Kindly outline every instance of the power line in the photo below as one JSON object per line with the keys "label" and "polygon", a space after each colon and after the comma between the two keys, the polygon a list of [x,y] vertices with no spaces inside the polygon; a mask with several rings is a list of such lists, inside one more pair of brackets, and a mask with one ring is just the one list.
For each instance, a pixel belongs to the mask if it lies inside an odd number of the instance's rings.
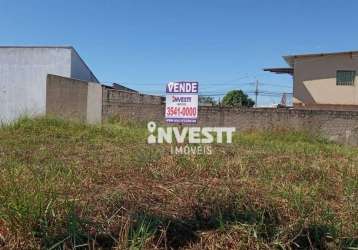
{"label": "power line", "polygon": [[[111,84],[115,83],[123,85],[141,86],[156,86],[160,87],[161,86],[165,86],[168,84],[166,83],[137,83],[119,82],[100,82],[103,84]],[[211,83],[199,82],[200,85],[209,86],[219,86],[224,84],[227,85],[252,85],[252,82],[231,83],[229,84],[221,82],[215,83]]]}
{"label": "power line", "polygon": [[279,84],[272,83],[260,82],[262,85],[272,86],[283,87],[290,87],[291,89],[292,85],[291,83],[291,86],[287,85]]}
{"label": "power line", "polygon": [[[245,94],[250,95],[255,95],[257,94],[259,96],[281,96],[282,94],[291,95],[292,95],[292,93],[282,92],[276,92],[258,91],[247,91],[249,92],[244,92]],[[202,92],[198,94],[200,95],[198,96],[220,96],[228,94],[226,93],[208,93]]]}
{"label": "power line", "polygon": [[[244,91],[245,94],[252,95],[256,95],[260,96],[264,95],[271,96],[281,96],[282,94],[291,95],[294,93],[286,92],[277,92],[261,90],[254,90],[252,91]],[[210,96],[221,95],[225,95],[228,93],[226,92],[199,92],[198,96]],[[147,93],[161,95],[165,95],[165,92],[146,91],[142,92],[145,93]]]}
{"label": "power line", "polygon": [[[228,83],[228,81],[223,81],[220,83],[216,83],[200,82],[199,80],[201,86],[206,87],[213,86],[224,87],[234,89],[243,89],[244,93],[250,96],[254,96],[255,102],[255,107],[258,107],[259,97],[266,97],[277,98],[281,97],[281,103],[283,98],[287,99],[287,95],[293,95],[287,91],[283,91],[261,90],[259,86],[269,86],[285,88],[291,88],[293,87],[281,84],[270,83],[264,82],[259,82],[256,78],[256,81],[246,82],[238,82]],[[208,97],[218,97],[219,99],[227,94],[231,90],[226,90],[222,88],[218,88],[208,91],[199,92],[199,96]],[[140,90],[140,86],[144,87],[148,87],[152,86],[159,87],[166,86],[168,83],[135,83],[131,84],[127,82],[119,83],[126,86],[138,86]],[[147,91],[145,90],[141,93],[160,96],[164,96],[165,92],[159,91],[153,90],[155,91]],[[245,90],[247,86],[251,86],[256,88],[253,90]],[[233,81],[248,78],[248,76],[239,78],[231,80]]]}
{"label": "power line", "polygon": [[256,80],[256,84],[255,95],[255,107],[257,107],[257,102],[259,91],[259,82],[260,81]]}

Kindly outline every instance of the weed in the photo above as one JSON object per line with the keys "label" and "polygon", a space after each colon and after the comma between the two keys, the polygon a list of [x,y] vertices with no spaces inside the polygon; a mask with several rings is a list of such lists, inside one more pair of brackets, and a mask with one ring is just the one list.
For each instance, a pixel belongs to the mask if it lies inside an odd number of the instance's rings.
{"label": "weed", "polygon": [[212,144],[213,155],[170,155],[167,145],[146,145],[147,130],[144,124],[111,121],[100,126],[96,126],[49,117],[31,119],[24,117],[18,121],[0,128],[0,245],[10,249],[48,248],[57,249],[85,248],[152,249],[273,249],[306,248],[327,249],[352,248],[357,247],[358,216],[358,183],[358,149],[335,144],[302,131],[283,131],[250,132],[235,134],[231,145]]}

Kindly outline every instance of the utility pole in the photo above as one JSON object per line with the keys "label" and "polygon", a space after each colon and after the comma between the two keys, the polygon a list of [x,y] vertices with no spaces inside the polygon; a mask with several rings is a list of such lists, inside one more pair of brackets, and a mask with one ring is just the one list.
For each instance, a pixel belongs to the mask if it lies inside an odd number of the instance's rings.
{"label": "utility pole", "polygon": [[287,97],[286,93],[283,93],[282,96],[281,101],[281,105],[285,107],[287,106]]}
{"label": "utility pole", "polygon": [[259,82],[260,81],[256,80],[256,84],[255,95],[255,108],[257,108],[257,103],[259,91]]}

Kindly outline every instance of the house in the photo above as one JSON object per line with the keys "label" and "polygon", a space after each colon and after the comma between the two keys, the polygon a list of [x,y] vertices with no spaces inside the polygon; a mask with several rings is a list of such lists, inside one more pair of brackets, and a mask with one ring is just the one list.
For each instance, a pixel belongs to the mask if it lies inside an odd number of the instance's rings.
{"label": "house", "polygon": [[61,76],[80,80],[90,82],[98,83],[98,80],[73,47],[69,46],[0,46],[0,123],[5,122],[12,121],[23,115],[40,115],[46,113],[46,81],[49,74]]}
{"label": "house", "polygon": [[358,69],[358,51],[350,51],[346,52],[327,53],[313,54],[308,54],[284,56],[284,59],[290,67],[284,68],[267,68],[263,70],[281,74],[289,74],[293,76],[293,105],[295,108],[342,109],[358,109],[358,90],[356,76]]}

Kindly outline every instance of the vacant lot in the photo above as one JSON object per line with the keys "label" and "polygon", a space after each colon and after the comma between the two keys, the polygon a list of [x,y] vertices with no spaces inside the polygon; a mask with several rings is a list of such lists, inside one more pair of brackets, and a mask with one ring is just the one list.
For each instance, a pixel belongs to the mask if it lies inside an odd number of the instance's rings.
{"label": "vacant lot", "polygon": [[132,124],[106,124],[100,127],[83,125],[50,118],[23,119],[12,125],[0,128],[0,249],[36,249],[40,248],[69,249],[76,247],[80,249],[251,249],[358,249],[358,149],[336,145],[300,132],[277,131],[263,133],[255,132],[235,135],[233,145],[215,145],[213,156],[171,156],[169,145],[146,145],[146,127]]}

